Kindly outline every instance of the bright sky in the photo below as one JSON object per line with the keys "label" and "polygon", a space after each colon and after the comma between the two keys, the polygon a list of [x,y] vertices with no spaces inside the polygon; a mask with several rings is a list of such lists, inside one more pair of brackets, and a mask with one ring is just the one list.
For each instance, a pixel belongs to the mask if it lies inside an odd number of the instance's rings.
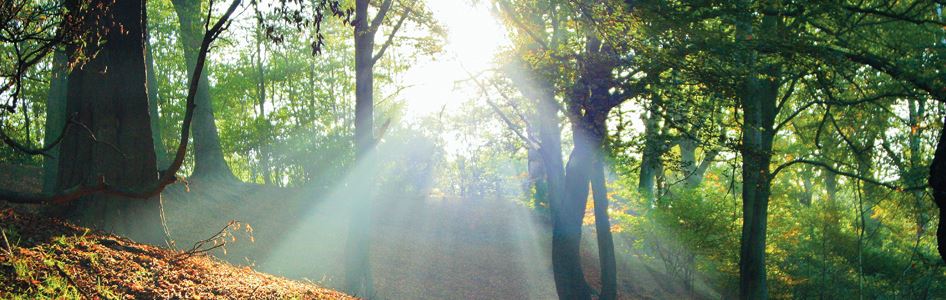
{"label": "bright sky", "polygon": [[454,89],[456,81],[468,79],[467,71],[474,74],[492,67],[492,62],[496,53],[510,42],[505,28],[491,13],[485,0],[474,4],[469,0],[426,0],[427,4],[434,16],[448,31],[447,40],[442,53],[438,54],[436,59],[423,58],[403,75],[405,85],[411,86],[403,92],[402,96],[407,102],[407,119],[416,119],[439,112],[446,106],[445,112],[456,111],[461,104],[473,96]]}

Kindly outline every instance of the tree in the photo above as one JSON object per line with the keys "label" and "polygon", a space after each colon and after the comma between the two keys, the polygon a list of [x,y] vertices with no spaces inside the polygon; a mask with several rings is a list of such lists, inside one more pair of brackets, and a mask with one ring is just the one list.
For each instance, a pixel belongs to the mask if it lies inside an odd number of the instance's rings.
{"label": "tree", "polygon": [[[53,10],[52,17],[63,20],[54,38],[32,37],[9,39],[13,43],[42,42],[41,46],[27,58],[20,56],[16,62],[17,68],[11,82],[20,82],[25,70],[34,65],[57,46],[66,46],[73,68],[68,80],[66,112],[71,114],[59,143],[48,144],[41,149],[33,149],[15,141],[5,134],[0,134],[6,144],[26,154],[41,155],[57,145],[61,145],[56,192],[37,194],[0,189],[0,198],[13,203],[36,204],[68,204],[63,214],[95,225],[140,235],[142,241],[154,243],[161,240],[157,201],[153,201],[166,186],[177,182],[176,172],[181,168],[186,153],[199,74],[191,78],[179,145],[174,159],[167,170],[157,171],[151,135],[146,84],[144,33],[146,19],[143,1],[127,1],[119,4],[102,1],[89,2],[74,0],[66,2],[63,10]],[[202,68],[210,45],[219,35],[241,1],[233,0],[220,19],[209,28],[202,41],[197,62],[198,69]],[[28,23],[35,19],[46,20],[47,15],[34,15],[23,18]],[[13,105],[3,107],[15,112],[17,97],[13,96]]]}
{"label": "tree", "polygon": [[[68,77],[66,115],[76,115],[76,121],[89,131],[69,130],[61,144],[58,177],[60,191],[79,185],[93,185],[101,178],[107,183],[133,189],[145,187],[158,180],[158,175],[149,117],[144,44],[145,13],[143,0],[112,3],[104,0],[93,0],[90,7],[105,7],[108,11],[97,11],[83,20],[82,26],[90,31],[97,27],[109,28],[103,39],[107,41],[82,68],[73,68]],[[158,215],[158,201],[154,199],[139,201],[108,195],[91,195],[87,200],[71,203],[66,215],[83,223],[107,230],[121,229],[130,232],[140,230],[146,242],[161,242]],[[74,46],[69,51],[72,61],[93,55],[92,49],[79,49]],[[79,0],[67,1],[70,11],[80,12]],[[97,41],[91,40],[88,44],[94,45]]]}
{"label": "tree", "polygon": [[[384,43],[375,53],[375,38],[379,29],[393,5],[393,0],[386,0],[381,3],[379,10],[373,18],[368,15],[369,0],[355,0],[355,21],[354,25],[356,89],[355,104],[355,141],[356,161],[363,163],[374,147],[376,140],[374,133],[374,66],[391,45],[395,36],[412,11],[413,7],[406,7]],[[348,255],[346,259],[346,284],[348,291],[356,295],[372,296],[372,285],[369,256],[369,231],[371,205],[369,197],[366,195],[352,201],[353,213],[347,243]],[[370,190],[370,186],[362,188],[354,187],[363,191]],[[363,215],[363,218],[357,217],[356,212]]]}
{"label": "tree", "polygon": [[[607,119],[612,109],[640,94],[647,81],[614,75],[615,71],[628,67],[629,61],[620,59],[627,46],[615,37],[625,35],[625,31],[611,31],[594,25],[609,21],[624,22],[620,2],[610,2],[601,7],[582,2],[559,6],[554,3],[514,3],[526,11],[537,10],[533,12],[547,17],[522,18],[510,2],[498,1],[500,7],[522,36],[529,41],[525,49],[533,70],[542,70],[541,64],[550,64],[552,82],[546,86],[555,86],[564,100],[565,114],[570,122],[574,146],[560,180],[549,179],[550,205],[552,216],[552,263],[557,292],[561,299],[589,299],[592,291],[585,279],[580,260],[582,223],[589,192],[593,192],[602,281],[601,299],[616,298],[616,265],[608,211],[607,191],[604,182],[604,163],[608,151],[605,147],[608,134]],[[557,114],[557,106],[548,106],[542,111],[549,119]],[[632,74],[649,74],[652,70],[635,69]],[[548,153],[550,160],[554,164],[554,154]],[[567,18],[574,18],[575,22],[566,23]],[[563,28],[569,23],[575,28]]]}
{"label": "tree", "polygon": [[[791,159],[778,164],[773,155],[783,150],[773,146],[779,131],[784,130],[806,109],[821,108],[825,111],[823,119],[835,123],[830,113],[833,106],[865,105],[894,97],[900,97],[898,93],[862,92],[852,99],[838,99],[832,87],[818,80],[823,70],[830,70],[830,76],[850,80],[850,71],[867,65],[898,80],[908,82],[935,97],[940,92],[935,87],[937,83],[925,74],[907,72],[892,58],[905,57],[916,65],[926,64],[929,60],[897,52],[900,47],[860,41],[875,40],[877,36],[904,42],[903,37],[888,36],[892,20],[918,26],[901,34],[912,39],[929,34],[924,27],[931,22],[923,12],[933,4],[922,1],[892,5],[860,6],[832,3],[803,6],[769,2],[744,1],[736,3],[715,3],[711,5],[689,6],[666,5],[652,11],[648,4],[638,4],[635,9],[647,11],[646,16],[653,19],[650,27],[665,33],[672,46],[666,49],[678,49],[694,59],[714,62],[708,65],[669,57],[664,61],[698,79],[701,83],[716,87],[736,101],[736,107],[742,115],[739,151],[742,159],[743,227],[740,255],[740,297],[747,299],[763,299],[767,297],[765,258],[767,214],[772,183],[776,174],[787,167],[801,163],[818,167],[824,171],[893,189],[909,190],[914,187],[872,179],[867,169],[858,172],[845,172],[828,163],[805,158]],[[816,89],[829,100],[798,99],[792,92],[801,87]],[[850,12],[861,17],[851,18],[836,11]],[[853,145],[852,151],[856,152],[864,146]],[[851,81],[844,84],[860,87],[858,83]],[[875,51],[883,52],[885,56],[869,54]],[[862,166],[871,165],[868,160],[862,159]]]}
{"label": "tree", "polygon": [[[194,140],[194,150],[195,164],[192,177],[211,177],[229,181],[237,181],[224,158],[215,121],[212,101],[210,95],[210,87],[207,72],[202,69],[195,101],[196,105],[193,130]],[[186,66],[190,78],[194,73],[199,47],[202,39],[201,30],[205,23],[201,15],[201,1],[187,0],[173,0],[173,4],[180,24],[180,38],[181,46],[184,50]]]}

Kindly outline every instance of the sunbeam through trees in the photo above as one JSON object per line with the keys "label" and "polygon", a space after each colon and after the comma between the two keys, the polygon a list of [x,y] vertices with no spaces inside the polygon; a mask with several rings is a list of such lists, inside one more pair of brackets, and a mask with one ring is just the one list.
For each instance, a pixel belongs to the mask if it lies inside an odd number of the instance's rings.
{"label": "sunbeam through trees", "polygon": [[946,18],[942,0],[865,1],[448,0],[3,0],[0,5],[0,299],[790,299],[946,299],[946,115]]}

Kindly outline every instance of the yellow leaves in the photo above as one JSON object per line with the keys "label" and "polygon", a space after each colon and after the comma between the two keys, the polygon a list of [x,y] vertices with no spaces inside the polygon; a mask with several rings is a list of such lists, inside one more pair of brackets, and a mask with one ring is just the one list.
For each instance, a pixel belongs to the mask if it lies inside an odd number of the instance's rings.
{"label": "yellow leaves", "polygon": [[612,224],[611,228],[611,232],[614,233],[618,233],[623,232],[623,228],[624,229],[620,223],[616,222],[617,223]]}
{"label": "yellow leaves", "polygon": [[885,218],[887,217],[889,213],[886,209],[881,206],[878,206],[874,207],[870,217],[874,219],[878,219]]}

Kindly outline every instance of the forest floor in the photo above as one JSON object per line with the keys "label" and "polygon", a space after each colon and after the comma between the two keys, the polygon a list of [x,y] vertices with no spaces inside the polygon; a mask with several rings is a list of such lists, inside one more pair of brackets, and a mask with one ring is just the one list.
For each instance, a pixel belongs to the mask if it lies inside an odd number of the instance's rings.
{"label": "forest floor", "polygon": [[[375,287],[374,299],[556,299],[550,259],[550,225],[530,209],[512,200],[489,196],[470,199],[393,192],[387,191],[374,200],[370,261]],[[166,192],[166,211],[171,234],[180,244],[187,245],[211,232],[230,219],[251,222],[255,242],[242,241],[228,246],[226,254],[217,251],[215,255],[232,263],[253,265],[258,270],[291,278],[311,279],[327,287],[343,289],[345,247],[350,214],[345,204],[353,197],[351,191],[315,191],[306,189],[282,188],[241,183],[220,187],[193,180],[188,191],[177,187]],[[694,293],[686,292],[683,283],[664,274],[662,264],[635,255],[626,241],[619,240],[618,263],[619,299],[710,299],[714,293],[703,289]],[[597,251],[593,230],[589,227],[583,236],[582,256],[587,279],[594,289],[600,288]]]}
{"label": "forest floor", "polygon": [[350,299],[350,296],[309,283],[290,280],[257,272],[248,267],[238,267],[198,253],[174,251],[137,243],[124,238],[90,230],[67,223],[26,213],[18,213],[9,208],[0,211],[0,227],[4,234],[0,256],[0,299],[35,299],[39,298],[62,299],[221,299]]}
{"label": "forest floor", "polygon": [[[0,276],[0,299],[249,299],[355,299],[347,294],[324,288],[310,282],[291,280],[255,271],[247,266],[236,266],[201,253],[171,250],[133,242],[129,239],[98,231],[94,231],[65,222],[36,215],[36,206],[11,205],[0,200]],[[40,192],[40,168],[0,164],[0,186],[24,192]]]}
{"label": "forest floor", "polygon": [[[283,298],[299,295],[313,298],[346,296],[317,286],[343,290],[345,246],[350,214],[346,204],[354,195],[346,188],[331,191],[297,188],[285,188],[243,183],[224,183],[193,180],[187,185],[172,185],[163,195],[168,229],[179,250],[212,236],[233,219],[252,225],[252,232],[233,232],[227,246],[208,252],[229,265],[205,256],[196,256],[180,267],[172,263],[182,253],[133,243],[126,239],[102,233],[87,233],[81,228],[55,221],[42,221],[29,215],[14,218],[24,220],[11,223],[20,236],[34,239],[29,243],[20,242],[15,250],[16,257],[30,258],[40,274],[64,275],[45,263],[44,258],[67,262],[61,267],[87,293],[98,291],[102,287],[134,297],[167,297],[178,291],[207,296],[227,292],[228,297]],[[468,199],[383,191],[374,202],[370,259],[375,289],[372,299],[554,299],[555,292],[549,255],[551,243],[548,222],[517,202],[491,196]],[[626,241],[618,240],[619,299],[715,299],[713,291],[686,292],[682,283],[666,275],[659,264],[633,253]],[[582,256],[588,282],[596,289],[600,287],[597,252],[593,232],[589,227],[583,236]],[[24,178],[34,171],[27,170],[11,181],[0,175],[0,185],[35,188],[38,180]],[[21,282],[11,267],[3,267],[4,286],[27,287],[34,282]],[[97,253],[97,262],[108,264],[98,269],[88,269],[89,253]],[[317,284],[300,283],[258,273],[253,270]],[[161,287],[151,287],[155,281],[168,283]],[[43,226],[31,226],[27,222],[39,222]],[[138,273],[148,276],[126,276]],[[55,234],[43,233],[44,228]]]}

